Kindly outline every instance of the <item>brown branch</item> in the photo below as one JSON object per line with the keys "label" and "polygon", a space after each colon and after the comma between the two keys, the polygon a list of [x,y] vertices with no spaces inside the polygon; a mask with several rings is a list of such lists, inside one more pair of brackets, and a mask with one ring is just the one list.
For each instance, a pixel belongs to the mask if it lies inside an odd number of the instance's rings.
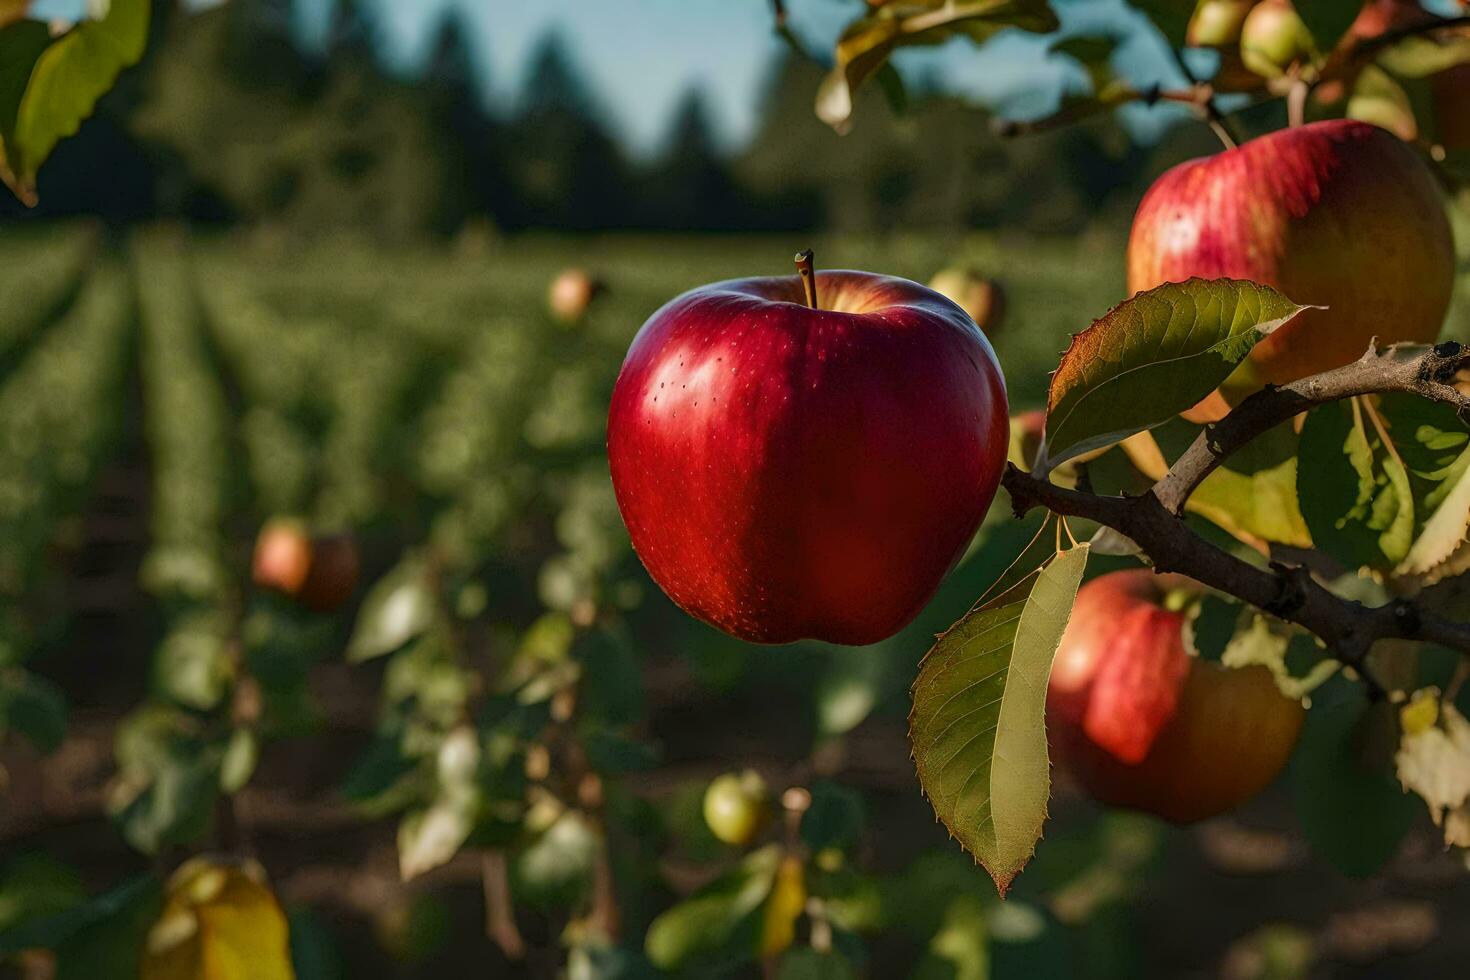
{"label": "brown branch", "polygon": [[1414,348],[1408,357],[1404,349],[1390,348],[1380,353],[1372,346],[1357,362],[1280,387],[1269,386],[1251,395],[1223,419],[1206,427],[1155,486],[1153,491],[1166,510],[1182,515],[1185,501],[1222,462],[1260,434],[1317,405],[1370,393],[1403,392],[1454,405],[1463,415],[1470,414],[1470,400],[1450,383],[1456,371],[1470,366],[1470,350],[1452,341],[1430,348]]}
{"label": "brown branch", "polygon": [[1040,505],[1060,515],[1085,518],[1117,530],[1137,543],[1159,572],[1178,572],[1316,634],[1339,660],[1357,670],[1375,697],[1385,692],[1365,669],[1368,652],[1380,639],[1422,640],[1470,655],[1470,624],[1444,619],[1403,598],[1375,608],[1336,596],[1313,578],[1306,568],[1275,563],[1260,569],[1206,541],[1182,520],[1183,506],[1192,492],[1222,461],[1257,436],[1313,406],[1361,394],[1402,391],[1455,405],[1463,415],[1470,414],[1470,400],[1448,383],[1456,371],[1470,363],[1470,351],[1453,342],[1405,356],[1402,351],[1369,352],[1355,363],[1281,387],[1269,387],[1249,397],[1224,419],[1206,429],[1153,487],[1140,496],[1104,496],[1063,488],[1011,465],[1002,478],[1018,517]]}

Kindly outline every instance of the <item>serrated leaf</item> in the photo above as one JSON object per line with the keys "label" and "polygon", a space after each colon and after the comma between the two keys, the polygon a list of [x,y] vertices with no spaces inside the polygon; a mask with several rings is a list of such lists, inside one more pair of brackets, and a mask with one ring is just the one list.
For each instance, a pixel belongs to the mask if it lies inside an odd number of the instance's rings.
{"label": "serrated leaf", "polygon": [[1371,123],[1391,132],[1406,142],[1412,142],[1418,137],[1419,129],[1410,98],[1404,88],[1386,72],[1373,65],[1368,65],[1360,72],[1345,110],[1346,117]]}
{"label": "serrated leaf", "polygon": [[1353,0],[1293,0],[1293,5],[1321,51],[1327,51],[1333,48],[1357,16],[1362,4]]}
{"label": "serrated leaf", "polygon": [[237,865],[197,857],[181,866],[170,879],[164,908],[149,934],[139,972],[140,980],[294,980],[286,917],[277,899],[266,885],[258,864]]}
{"label": "serrated leaf", "polygon": [[1046,816],[1050,777],[1044,721],[1047,678],[1086,565],[1087,544],[1059,553],[1048,565],[988,605],[974,611],[941,636],[922,662],[914,687],[909,736],[921,785],[942,822],[990,873],[1002,895],[1031,856]]}
{"label": "serrated leaf", "polygon": [[938,44],[957,36],[967,36],[980,43],[1004,28],[1015,27],[1040,34],[1056,30],[1060,23],[1045,0],[952,0],[941,5],[921,2],[896,2],[883,5],[849,24],[837,42],[834,68],[822,82],[816,98],[816,115],[838,131],[845,131],[849,124],[855,92],[884,68],[893,52],[902,47]]}
{"label": "serrated leaf", "polygon": [[150,10],[149,0],[111,0],[104,17],[82,22],[48,45],[35,61],[16,111],[13,126],[0,131],[4,155],[0,175],[24,202],[35,203],[35,173],[59,141],[76,133],[82,121],[91,115],[97,101],[110,89],[121,71],[141,59],[147,39]]}
{"label": "serrated leaf", "polygon": [[1162,423],[1199,402],[1225,380],[1258,341],[1289,321],[1304,309],[1271,288],[1244,281],[1192,279],[1184,283],[1170,283],[1135,295],[1075,336],[1053,376],[1048,395],[1046,470],[1070,457],[1105,446]]}

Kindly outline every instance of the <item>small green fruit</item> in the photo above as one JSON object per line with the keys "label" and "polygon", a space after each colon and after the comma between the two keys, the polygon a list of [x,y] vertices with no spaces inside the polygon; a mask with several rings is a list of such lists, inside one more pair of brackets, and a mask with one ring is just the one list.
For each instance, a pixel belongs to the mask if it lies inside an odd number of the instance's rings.
{"label": "small green fruit", "polygon": [[1221,48],[1233,45],[1239,40],[1245,19],[1257,0],[1199,0],[1187,27],[1186,42],[1191,47]]}
{"label": "small green fruit", "polygon": [[1261,77],[1274,78],[1283,75],[1292,65],[1310,61],[1316,54],[1314,41],[1310,32],[1289,0],[1262,0],[1248,14],[1242,26],[1240,42],[1241,58],[1247,68]]}
{"label": "small green fruit", "polygon": [[769,809],[769,793],[764,779],[754,770],[747,769],[738,773],[727,773],[713,780],[706,791],[703,802],[703,812],[706,824],[717,839],[735,846],[744,846],[753,841],[765,823]]}

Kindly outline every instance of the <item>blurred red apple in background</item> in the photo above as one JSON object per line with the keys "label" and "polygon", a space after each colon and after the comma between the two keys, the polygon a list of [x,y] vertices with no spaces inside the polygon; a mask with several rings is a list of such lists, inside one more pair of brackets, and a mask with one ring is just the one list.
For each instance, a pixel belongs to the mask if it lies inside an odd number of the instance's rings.
{"label": "blurred red apple in background", "polygon": [[1261,665],[1231,670],[1188,654],[1182,633],[1187,617],[1170,598],[1198,596],[1202,587],[1185,577],[1139,569],[1108,573],[1083,585],[1050,672],[1047,706],[1048,737],[1056,756],[1099,802],[1146,811],[1182,824],[1224,813],[1254,796],[1280,773],[1293,749],[1306,714],[1300,703],[1281,695],[1269,670]]}
{"label": "blurred red apple in background", "polygon": [[777,644],[810,637],[845,644],[876,643],[912,620],[965,549],[994,496],[1009,446],[1004,378],[987,341],[964,312],[940,294],[908,280],[862,272],[833,271],[807,278],[808,300],[800,277],[756,278],[717,283],[683,294],[652,315],[634,340],[615,387],[609,415],[608,446],[614,490],[635,550],[659,586],[688,613],[745,640]]}
{"label": "blurred red apple in background", "polygon": [[345,603],[355,591],[359,575],[359,556],[354,538],[347,534],[313,537],[302,522],[289,518],[273,518],[264,525],[257,538],[252,567],[253,582],[261,588],[279,593],[317,611],[330,611]]}
{"label": "blurred red apple in background", "polygon": [[604,289],[603,283],[581,268],[568,268],[561,271],[552,281],[548,290],[548,307],[554,318],[565,324],[575,323],[582,319],[592,302]]}
{"label": "blurred red apple in background", "polygon": [[1380,343],[1434,341],[1442,327],[1453,283],[1454,253],[1449,223],[1434,177],[1412,149],[1382,129],[1354,120],[1330,120],[1270,133],[1222,154],[1183,163],[1166,172],[1146,193],[1135,216],[1128,247],[1128,290],[1132,293],[1193,277],[1246,279],[1273,286],[1297,303],[1327,306],[1326,310],[1309,310],[1256,345],[1249,356],[1254,380],[1282,383],[1345,364],[1361,356],[1375,335]]}

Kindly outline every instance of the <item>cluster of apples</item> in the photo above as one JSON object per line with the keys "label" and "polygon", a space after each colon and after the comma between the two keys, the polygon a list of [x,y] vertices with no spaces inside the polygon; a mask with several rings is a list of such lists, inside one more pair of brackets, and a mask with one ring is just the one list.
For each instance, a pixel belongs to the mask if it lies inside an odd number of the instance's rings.
{"label": "cluster of apples", "polygon": [[317,612],[329,612],[338,608],[349,600],[355,591],[360,575],[360,559],[355,539],[349,534],[314,534],[304,522],[294,518],[276,517],[266,522],[257,537],[252,563],[252,579],[258,588],[281,595]]}
{"label": "cluster of apples", "polygon": [[[720,282],[680,295],[654,314],[634,339],[611,399],[608,446],[614,490],[635,549],[658,585],[689,614],[745,640],[775,644],[811,637],[839,644],[868,644],[891,636],[914,618],[970,542],[997,489],[1009,444],[1005,380],[986,335],[959,305],[932,289],[890,276],[848,271],[814,273],[806,266],[801,275]],[[1352,361],[1371,343],[1430,342],[1439,333],[1451,294],[1454,258],[1450,227],[1433,176],[1415,151],[1388,132],[1362,122],[1336,119],[1276,132],[1166,172],[1146,194],[1135,216],[1126,258],[1130,293],[1193,277],[1248,279],[1275,287],[1299,303],[1319,306],[1259,344],[1213,408],[1254,385],[1286,382]],[[1095,797],[1185,822],[1221,813],[1253,795],[1280,773],[1302,724],[1302,706],[1280,694],[1266,668],[1227,670],[1188,654],[1184,613],[1165,605],[1167,594],[1200,587],[1141,570],[1104,575],[1083,586],[1052,671],[1048,713],[1051,743]]]}
{"label": "cluster of apples", "polygon": [[[1199,0],[1187,29],[1186,44],[1218,51],[1221,62],[1212,83],[1218,92],[1249,91],[1278,79],[1296,77],[1328,61],[1347,74],[1319,87],[1314,95],[1321,104],[1340,101],[1348,92],[1355,74],[1368,60],[1357,56],[1363,45],[1388,33],[1422,26],[1439,18],[1415,0],[1369,0],[1361,5],[1359,14],[1331,51],[1322,51],[1291,0]],[[1455,65],[1431,75],[1436,142],[1450,150],[1470,150],[1470,65]]]}

